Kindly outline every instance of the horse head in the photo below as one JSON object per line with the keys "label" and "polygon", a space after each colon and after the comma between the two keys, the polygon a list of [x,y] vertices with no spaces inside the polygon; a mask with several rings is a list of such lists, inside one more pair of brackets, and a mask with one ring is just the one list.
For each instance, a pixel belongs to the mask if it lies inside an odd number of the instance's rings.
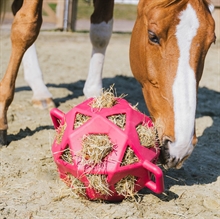
{"label": "horse head", "polygon": [[132,72],[141,85],[146,104],[150,114],[156,125],[161,143],[161,161],[166,168],[180,168],[184,160],[189,157],[192,152],[197,141],[195,130],[195,119],[197,95],[198,85],[202,75],[205,57],[210,46],[215,40],[214,30],[215,26],[214,21],[211,15],[209,3],[205,0],[144,0],[140,0],[138,7],[138,12],[137,19],[132,34],[130,48],[130,60]]}

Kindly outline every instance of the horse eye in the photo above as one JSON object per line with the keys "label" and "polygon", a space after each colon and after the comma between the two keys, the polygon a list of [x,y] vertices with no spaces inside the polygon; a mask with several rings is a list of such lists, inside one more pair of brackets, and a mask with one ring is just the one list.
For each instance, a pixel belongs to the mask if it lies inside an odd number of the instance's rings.
{"label": "horse eye", "polygon": [[152,43],[159,44],[159,42],[160,44],[159,39],[154,32],[150,31],[148,31],[148,35],[149,39]]}

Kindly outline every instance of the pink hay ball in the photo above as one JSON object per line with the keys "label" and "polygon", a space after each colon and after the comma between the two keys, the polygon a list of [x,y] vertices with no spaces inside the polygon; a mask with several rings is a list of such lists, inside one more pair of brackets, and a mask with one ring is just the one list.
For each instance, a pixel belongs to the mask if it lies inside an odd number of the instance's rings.
{"label": "pink hay ball", "polygon": [[[153,144],[148,147],[143,145],[136,127],[141,125],[153,130],[153,124],[149,117],[134,108],[124,98],[116,98],[115,104],[111,107],[95,108],[90,105],[95,99],[91,98],[74,107],[66,114],[56,108],[52,109],[50,113],[57,134],[52,146],[52,151],[55,163],[56,163],[60,177],[73,191],[82,188],[81,195],[91,200],[121,201],[126,197],[131,196],[146,187],[156,193],[162,193],[164,190],[163,171],[156,165],[160,151],[158,143],[155,138]],[[120,185],[125,180],[132,180],[132,184],[127,189],[124,184]],[[78,181],[78,185],[73,183]]]}

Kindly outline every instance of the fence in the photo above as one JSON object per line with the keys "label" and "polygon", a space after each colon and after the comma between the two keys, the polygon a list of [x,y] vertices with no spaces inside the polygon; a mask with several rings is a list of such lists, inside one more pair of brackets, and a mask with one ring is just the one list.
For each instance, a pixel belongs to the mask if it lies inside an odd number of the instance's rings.
{"label": "fence", "polygon": [[[42,13],[43,17],[43,21],[46,23],[51,23],[55,24],[55,28],[67,30],[68,29],[75,30],[76,20],[77,10],[77,6],[78,0],[44,0],[43,3],[43,9]],[[9,0],[5,3],[7,3],[6,8],[6,12],[4,16],[4,22],[2,23],[11,23],[13,19],[13,15],[11,11],[11,5],[13,1],[14,0]]]}
{"label": "fence", "polygon": [[45,0],[47,1],[43,1],[43,13],[42,11],[43,16],[43,20],[46,22],[53,23],[55,20],[56,22],[56,12],[57,0]]}
{"label": "fence", "polygon": [[[55,24],[55,28],[63,30],[67,30],[69,29],[74,31],[75,30],[77,14],[77,10],[78,0],[44,0],[43,7],[43,18],[44,22],[51,23]],[[220,0],[211,0],[211,2],[215,5],[215,9],[213,13],[213,16],[215,20],[216,24],[216,34],[217,38],[220,38]],[[7,3],[7,10],[4,18],[10,22],[12,21],[13,17],[12,13],[10,11],[10,6],[13,1],[14,0],[8,0]],[[115,0],[115,3],[126,4],[137,4],[139,0]],[[86,1],[90,1],[92,0],[88,0]]]}
{"label": "fence", "polygon": [[115,3],[124,4],[132,4],[137,5],[139,1],[140,0],[115,0]]}
{"label": "fence", "polygon": [[44,22],[55,23],[56,23],[56,28],[58,29],[62,29],[66,30],[70,29],[74,31],[75,29],[76,24],[77,6],[78,0],[47,0],[43,2],[43,16]]}

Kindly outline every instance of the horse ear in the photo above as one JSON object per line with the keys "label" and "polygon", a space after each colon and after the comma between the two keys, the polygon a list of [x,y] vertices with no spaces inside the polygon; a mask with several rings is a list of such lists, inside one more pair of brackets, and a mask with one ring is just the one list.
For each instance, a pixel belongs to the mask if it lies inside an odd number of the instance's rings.
{"label": "horse ear", "polygon": [[210,13],[213,13],[215,6],[213,4],[209,4],[208,6]]}

